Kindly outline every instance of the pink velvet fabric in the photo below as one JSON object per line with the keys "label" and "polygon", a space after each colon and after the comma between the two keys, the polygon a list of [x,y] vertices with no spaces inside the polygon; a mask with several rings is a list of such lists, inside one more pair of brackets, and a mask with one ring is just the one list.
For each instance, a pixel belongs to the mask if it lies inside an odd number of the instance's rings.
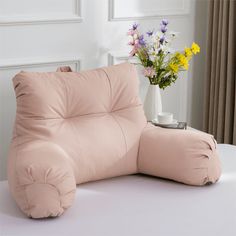
{"label": "pink velvet fabric", "polygon": [[199,135],[191,131],[172,131],[148,126],[139,96],[138,85],[138,78],[135,66],[126,63],[115,66],[107,67],[94,70],[79,72],[51,72],[47,73],[27,72],[20,72],[13,80],[17,102],[17,111],[14,132],[8,162],[8,178],[10,189],[21,210],[29,216],[35,218],[40,218],[60,215],[72,204],[77,184],[117,176],[137,173],[139,172],[171,179],[192,185],[202,185],[208,182],[215,182],[220,176],[220,166],[212,137],[206,134]]}

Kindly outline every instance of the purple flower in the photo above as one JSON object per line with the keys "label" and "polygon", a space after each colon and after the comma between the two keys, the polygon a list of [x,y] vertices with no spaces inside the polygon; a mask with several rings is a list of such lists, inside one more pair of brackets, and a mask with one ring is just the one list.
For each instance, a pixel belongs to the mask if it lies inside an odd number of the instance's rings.
{"label": "purple flower", "polygon": [[133,30],[136,30],[138,28],[138,24],[136,23],[134,23],[132,27]]}
{"label": "purple flower", "polygon": [[161,21],[162,25],[167,26],[169,22],[168,21],[167,19],[164,19]]}
{"label": "purple flower", "polygon": [[145,44],[144,36],[142,35],[140,35],[138,41],[139,39],[139,44],[142,46],[146,45]]}
{"label": "purple flower", "polygon": [[159,41],[161,45],[162,44],[163,44],[165,40],[165,36],[163,35],[160,39]]}
{"label": "purple flower", "polygon": [[151,32],[150,30],[147,32],[146,33],[148,36],[149,37],[153,35],[153,29]]}
{"label": "purple flower", "polygon": [[161,25],[161,32],[164,33],[167,31],[167,27],[165,25]]}

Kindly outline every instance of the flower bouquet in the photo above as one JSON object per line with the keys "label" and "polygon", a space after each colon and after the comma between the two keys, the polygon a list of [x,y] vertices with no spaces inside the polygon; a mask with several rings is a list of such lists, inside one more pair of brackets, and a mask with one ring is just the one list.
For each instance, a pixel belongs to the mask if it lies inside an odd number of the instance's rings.
{"label": "flower bouquet", "polygon": [[[148,90],[158,91],[156,92],[152,92],[148,91],[147,96],[151,93],[151,96],[147,97],[144,104],[144,110],[145,108],[145,103],[152,103],[152,104],[146,105],[146,109],[145,111],[148,119],[152,119],[157,117],[157,113],[162,111],[161,101],[155,102],[157,101],[151,101],[154,99],[161,99],[160,94],[159,88],[164,89],[169,86],[177,80],[179,72],[188,70],[189,66],[189,62],[195,54],[200,53],[200,48],[198,44],[194,42],[192,43],[191,47],[186,47],[182,52],[172,51],[171,44],[178,34],[172,31],[168,32],[168,20],[164,19],[161,22],[159,31],[152,30],[145,33],[147,34],[145,35],[139,32],[139,24],[134,23],[131,29],[129,29],[128,34],[132,40],[128,43],[132,48],[130,53],[130,57],[136,57],[141,65],[143,66],[143,72],[144,76],[148,78],[150,82],[150,85],[158,85],[154,88]],[[152,108],[158,105],[159,102],[159,108]],[[156,111],[150,111],[150,107],[152,107],[151,109]]]}

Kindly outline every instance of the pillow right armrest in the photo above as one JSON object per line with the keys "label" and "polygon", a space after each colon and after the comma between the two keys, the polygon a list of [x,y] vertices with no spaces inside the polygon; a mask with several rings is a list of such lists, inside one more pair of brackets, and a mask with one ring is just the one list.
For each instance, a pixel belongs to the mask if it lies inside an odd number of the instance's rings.
{"label": "pillow right armrest", "polygon": [[148,125],[144,130],[141,137],[138,161],[138,166],[140,173],[142,173],[173,180],[191,185],[204,185],[210,183],[215,183],[219,178],[221,174],[221,165],[219,160],[216,141],[214,139],[211,135],[195,130],[165,129],[148,124]]}

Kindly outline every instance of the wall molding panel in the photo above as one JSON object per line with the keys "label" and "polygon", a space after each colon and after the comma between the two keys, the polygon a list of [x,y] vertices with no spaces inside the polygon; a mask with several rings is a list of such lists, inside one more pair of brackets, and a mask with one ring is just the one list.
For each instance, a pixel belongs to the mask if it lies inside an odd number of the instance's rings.
{"label": "wall molding panel", "polygon": [[[118,5],[116,4],[122,4],[123,0],[109,0],[109,12],[108,16],[109,21],[120,21],[139,20],[146,19],[146,20],[154,18],[159,18],[165,16],[182,16],[189,15],[190,13],[190,4],[189,0],[182,0],[178,2],[178,7],[176,8],[165,8],[161,9],[151,7],[150,5],[150,9],[146,9],[142,11],[142,13],[138,12],[134,12],[130,10],[128,14],[119,14],[119,10],[116,10],[116,9]],[[164,2],[164,0],[155,0],[160,2]],[[126,5],[122,7],[128,7],[129,9],[129,5],[126,4]],[[148,4],[147,0],[145,2],[147,6]],[[130,1],[125,1],[125,3],[129,2]],[[141,3],[142,0],[140,0]],[[159,4],[154,4],[157,5]]]}
{"label": "wall molding panel", "polygon": [[118,63],[117,62],[119,63],[119,61],[122,62],[126,61],[130,61],[128,56],[126,56],[126,53],[109,52],[108,55],[108,66],[114,65]]}
{"label": "wall molding panel", "polygon": [[108,64],[107,62],[108,66],[109,66],[124,62],[137,63],[138,63],[138,60],[135,58],[131,58],[128,56],[129,54],[128,52],[118,51],[112,51],[108,53]]}
{"label": "wall molding panel", "polygon": [[0,70],[22,69],[27,68],[41,67],[54,66],[60,66],[73,65],[73,63],[75,67],[75,71],[79,71],[81,68],[81,61],[80,59],[72,58],[64,58],[60,59],[58,58],[50,59],[46,59],[40,58],[42,59],[34,59],[10,60],[6,60],[3,62],[0,61]]}
{"label": "wall molding panel", "polygon": [[51,13],[43,14],[45,13],[37,14],[24,14],[9,16],[10,17],[6,16],[0,14],[0,26],[9,26],[24,25],[45,24],[69,23],[73,23],[82,22],[81,0],[73,0],[73,11],[70,13],[68,13],[61,11],[55,14],[56,13]]}

